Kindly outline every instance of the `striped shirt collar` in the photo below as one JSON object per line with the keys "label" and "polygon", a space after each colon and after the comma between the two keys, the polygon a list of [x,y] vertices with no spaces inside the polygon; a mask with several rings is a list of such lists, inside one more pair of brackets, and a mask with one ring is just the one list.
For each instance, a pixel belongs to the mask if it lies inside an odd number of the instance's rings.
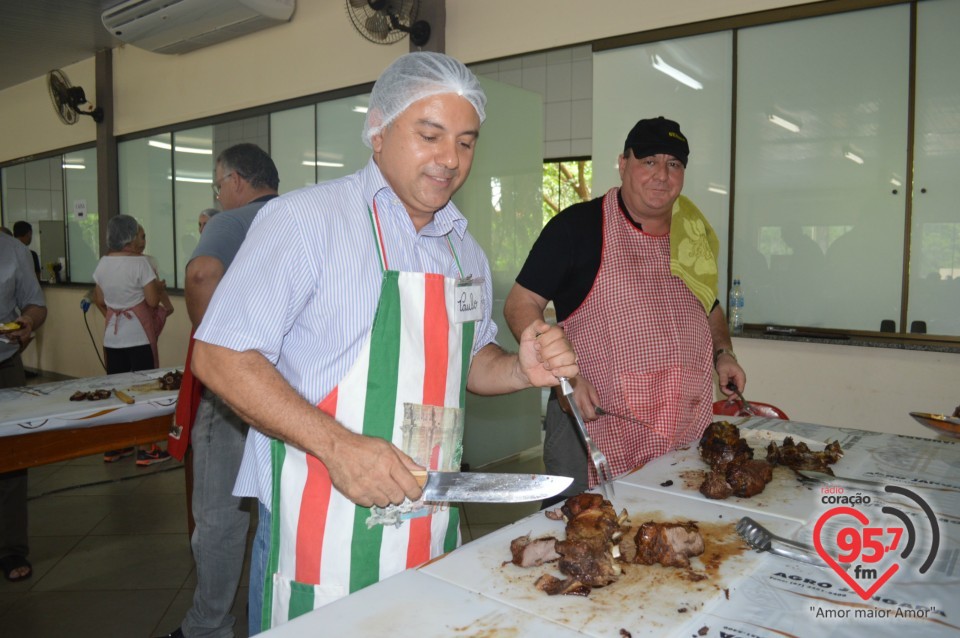
{"label": "striped shirt collar", "polygon": [[[371,155],[369,162],[358,174],[361,180],[363,196],[368,206],[372,207],[375,198],[379,203],[380,214],[384,214],[384,210],[397,211],[402,210],[406,215],[406,210],[402,202],[386,181],[377,164]],[[443,237],[453,231],[462,241],[467,229],[467,219],[463,216],[454,203],[450,201],[435,213],[433,220],[421,229],[420,235]]]}

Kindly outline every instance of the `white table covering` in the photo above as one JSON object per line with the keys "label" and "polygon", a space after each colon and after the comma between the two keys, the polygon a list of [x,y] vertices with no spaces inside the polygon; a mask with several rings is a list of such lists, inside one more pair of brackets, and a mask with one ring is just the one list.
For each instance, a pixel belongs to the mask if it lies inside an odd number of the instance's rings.
{"label": "white table covering", "polygon": [[[684,571],[656,566],[625,566],[625,575],[610,587],[594,589],[588,597],[546,595],[534,589],[535,578],[546,572],[559,574],[553,566],[525,569],[509,564],[509,541],[523,534],[563,533],[563,524],[537,513],[467,544],[424,567],[397,575],[263,635],[291,638],[325,635],[379,635],[429,637],[468,636],[654,636],[748,638],[782,638],[788,636],[862,637],[960,636],[960,443],[764,419],[753,419],[740,428],[756,450],[758,440],[782,440],[782,434],[820,443],[839,439],[846,453],[833,470],[840,476],[872,478],[909,488],[933,508],[941,538],[932,566],[923,574],[917,567],[931,552],[931,523],[920,506],[901,495],[852,485],[844,488],[846,494],[871,495],[871,505],[860,508],[872,521],[891,522],[883,507],[901,510],[915,525],[915,545],[908,559],[886,554],[901,562],[900,569],[866,602],[846,585],[835,571],[752,550],[729,553],[712,572],[697,558],[692,562],[692,572],[709,575],[702,581],[685,578]],[[749,516],[778,534],[811,544],[816,520],[834,505],[823,504],[823,487],[798,484],[784,468],[776,468],[774,482],[758,497],[711,502],[694,489],[692,473],[705,468],[693,449],[673,452],[616,481],[616,510],[627,509],[635,525],[651,519],[699,520],[711,551],[710,528]]]}
{"label": "white table covering", "polygon": [[[32,432],[133,422],[139,420],[174,413],[178,390],[154,390],[139,392],[128,389],[134,386],[148,383],[178,368],[162,368],[137,372],[67,380],[45,384],[0,390],[0,437],[28,434]],[[89,391],[98,389],[118,389],[135,398],[135,403],[129,405],[112,396],[107,399],[95,401],[70,401],[69,397],[78,391]]]}

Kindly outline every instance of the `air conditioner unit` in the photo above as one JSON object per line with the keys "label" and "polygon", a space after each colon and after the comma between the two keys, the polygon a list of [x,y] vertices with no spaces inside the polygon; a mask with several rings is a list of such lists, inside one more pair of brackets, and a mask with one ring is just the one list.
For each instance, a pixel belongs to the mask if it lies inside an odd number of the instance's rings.
{"label": "air conditioner unit", "polygon": [[295,0],[128,0],[102,11],[101,18],[104,26],[112,35],[126,43],[158,53],[175,54],[191,51],[289,21],[295,9]]}

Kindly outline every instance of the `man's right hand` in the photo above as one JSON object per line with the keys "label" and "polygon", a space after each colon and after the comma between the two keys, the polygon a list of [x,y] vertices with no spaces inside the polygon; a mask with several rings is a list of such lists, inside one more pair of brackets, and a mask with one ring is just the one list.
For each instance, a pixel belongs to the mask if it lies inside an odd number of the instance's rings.
{"label": "man's right hand", "polygon": [[[596,408],[600,401],[598,393],[594,385],[580,375],[569,380],[574,389],[573,398],[576,402],[585,421],[592,421],[597,419]],[[557,387],[556,391],[558,395],[560,406],[565,412],[570,413],[570,409],[567,401],[567,397]]]}
{"label": "man's right hand", "polygon": [[376,437],[366,436],[344,429],[335,435],[335,443],[322,458],[334,486],[351,501],[363,507],[377,506],[382,507],[403,502],[406,497],[415,502],[423,491],[410,470],[422,469],[407,455],[389,441]]}

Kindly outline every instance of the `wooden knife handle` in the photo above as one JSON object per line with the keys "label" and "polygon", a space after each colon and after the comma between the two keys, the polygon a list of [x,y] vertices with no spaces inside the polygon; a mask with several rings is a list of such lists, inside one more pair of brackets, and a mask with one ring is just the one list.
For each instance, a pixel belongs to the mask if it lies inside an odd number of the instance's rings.
{"label": "wooden knife handle", "polygon": [[413,474],[421,488],[425,486],[428,477],[426,470],[411,470],[412,475]]}

